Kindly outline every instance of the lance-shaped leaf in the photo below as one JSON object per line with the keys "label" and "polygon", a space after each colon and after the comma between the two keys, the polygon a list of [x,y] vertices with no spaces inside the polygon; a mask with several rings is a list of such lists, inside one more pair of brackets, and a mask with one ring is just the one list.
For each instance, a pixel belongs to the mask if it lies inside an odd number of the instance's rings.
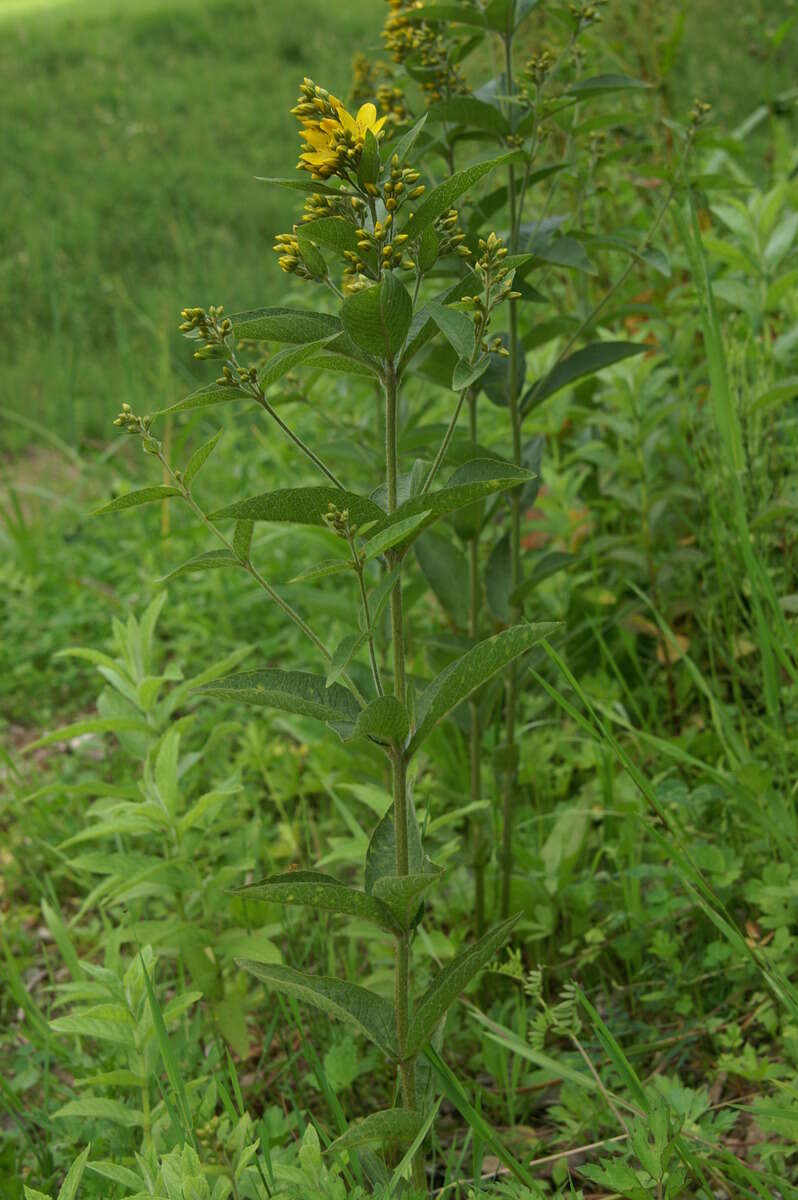
{"label": "lance-shaped leaf", "polygon": [[363,736],[375,737],[382,741],[403,743],[407,737],[410,725],[407,710],[398,698],[390,695],[384,695],[372,700],[365,709],[359,712],[352,732],[352,737]]}
{"label": "lance-shaped leaf", "polygon": [[433,319],[438,328],[457,353],[459,358],[469,361],[473,355],[475,346],[475,327],[473,321],[465,312],[447,307],[434,300],[429,300],[424,308]]}
{"label": "lance-shaped leaf", "polygon": [[353,1026],[375,1043],[391,1059],[396,1059],[395,1020],[393,1005],[386,999],[358,985],[332,978],[306,974],[288,967],[260,963],[245,959],[237,959],[237,964],[265,983],[274,990],[303,1001]]}
{"label": "lance-shaped leaf", "polygon": [[410,240],[414,240],[444,212],[450,208],[459,197],[495,168],[517,157],[517,152],[513,152],[476,164],[462,171],[455,173],[428,194],[413,214],[403,231]]}
{"label": "lance-shaped leaf", "polygon": [[428,111],[428,119],[432,122],[443,122],[455,125],[461,124],[501,136],[506,136],[512,132],[509,120],[498,107],[472,96],[459,96],[434,104]]}
{"label": "lance-shaped leaf", "polygon": [[315,342],[341,332],[341,322],[336,316],[312,311],[276,307],[259,309],[233,315],[230,318],[236,338],[244,339],[272,341],[294,344]]}
{"label": "lance-shaped leaf", "polygon": [[439,4],[435,3],[409,9],[406,15],[407,20],[413,22],[447,22],[451,21],[486,28],[485,16],[481,10],[458,4]]}
{"label": "lance-shaped leaf", "polygon": [[219,430],[214,436],[198,448],[192,455],[185,469],[183,476],[183,481],[186,487],[189,487],[215,448],[222,435],[223,430]]}
{"label": "lance-shaped leaf", "polygon": [[[393,804],[377,826],[372,836],[367,850],[365,866],[365,889],[368,894],[373,894],[377,881],[382,878],[396,875],[396,846]],[[408,840],[408,869],[410,874],[422,874],[428,866],[430,870],[435,870],[424,854],[421,842],[420,832],[411,795],[407,806]]]}
{"label": "lance-shaped leaf", "polygon": [[346,332],[355,343],[368,353],[382,357],[392,357],[402,348],[412,320],[412,301],[405,287],[395,276],[393,272],[387,272],[379,284],[363,289],[346,298],[341,309],[341,318]]}
{"label": "lance-shaped leaf", "polygon": [[390,517],[383,516],[383,526],[389,527],[425,510],[429,514],[417,528],[418,532],[432,523],[439,517],[455,511],[490,495],[530,481],[534,476],[525,468],[501,461],[489,459],[477,459],[467,463],[455,471],[444,487],[439,490],[413,496],[398,507]]}
{"label": "lance-shaped leaf", "polygon": [[333,1141],[327,1149],[326,1153],[335,1153],[345,1150],[359,1149],[368,1146],[377,1146],[381,1148],[403,1148],[411,1144],[419,1133],[424,1123],[423,1114],[419,1111],[404,1109],[388,1109],[373,1113],[355,1122],[340,1136]]}
{"label": "lance-shaped leaf", "polygon": [[291,579],[289,583],[306,582],[353,570],[351,558],[345,559],[340,559],[325,560],[303,570]]}
{"label": "lance-shaped leaf", "polygon": [[570,85],[567,93],[582,97],[603,94],[620,91],[637,90],[648,90],[652,86],[644,81],[620,74],[603,74],[577,81]]}
{"label": "lance-shaped leaf", "polygon": [[385,512],[374,501],[354,493],[327,486],[315,486],[292,489],[281,489],[236,502],[212,513],[212,519],[234,518],[240,520],[267,521],[321,526],[325,525],[324,516],[331,503],[340,509],[348,509],[351,522],[361,525],[369,521],[385,521]]}
{"label": "lance-shaped leaf", "polygon": [[360,710],[352,694],[342,685],[334,684],[327,688],[324,677],[298,671],[287,671],[274,668],[250,671],[223,678],[202,687],[203,693],[255,705],[275,708],[328,722],[340,723],[344,727],[350,727],[356,719]]}
{"label": "lance-shaped leaf", "polygon": [[385,529],[371,537],[362,548],[362,552],[366,560],[373,559],[406,539],[422,525],[426,523],[431,514],[429,509],[424,509],[420,513],[412,514],[391,524]]}
{"label": "lance-shaped leaf", "polygon": [[511,594],[510,601],[514,606],[521,606],[528,595],[536,589],[543,581],[562,570],[572,567],[578,560],[578,556],[563,552],[553,551],[542,556],[537,562],[530,576],[519,585]]}
{"label": "lance-shaped leaf", "polygon": [[430,530],[417,539],[414,549],[421,571],[430,587],[445,610],[459,627],[464,628],[468,625],[469,603],[469,564],[462,550],[439,532]]}
{"label": "lance-shaped leaf", "polygon": [[414,918],[419,911],[420,899],[424,892],[438,880],[443,872],[429,871],[424,873],[410,874],[405,876],[385,875],[376,880],[374,884],[373,895],[387,905],[402,928],[408,929],[412,926]]}
{"label": "lance-shaped leaf", "polygon": [[513,927],[519,918],[520,913],[505,920],[482,936],[476,943],[463,951],[438,973],[420,1000],[410,1023],[410,1028],[405,1051],[408,1058],[418,1053],[431,1036],[451,1005],[474,978],[492,959],[508,938]]}
{"label": "lance-shaped leaf", "polygon": [[441,672],[427,687],[417,703],[417,727],[408,747],[407,754],[412,755],[439,721],[491,678],[558,628],[555,622],[515,626],[479,643]]}
{"label": "lance-shaped leaf", "polygon": [[166,582],[185,574],[190,574],[228,567],[241,567],[242,563],[236,556],[226,549],[219,549],[206,552],[188,560],[158,580],[158,582]]}
{"label": "lance-shaped leaf", "polygon": [[283,904],[290,904],[363,918],[391,933],[395,933],[400,926],[388,904],[359,890],[342,885],[333,877],[317,871],[295,871],[270,877],[255,884],[237,889],[235,893],[245,899],[272,901]]}
{"label": "lance-shaped leaf", "polygon": [[542,377],[527,390],[522,399],[521,410],[524,416],[550,396],[580,379],[596,373],[617,362],[650,351],[650,345],[613,341],[595,343],[583,348],[556,365],[547,375]]}
{"label": "lance-shaped leaf", "polygon": [[331,686],[341,675],[346,669],[352,657],[366,641],[368,637],[365,633],[346,635],[337,646],[332,655],[326,679],[326,686]]}
{"label": "lance-shaped leaf", "polygon": [[341,217],[323,217],[304,223],[298,227],[303,236],[339,252],[350,251],[357,254],[358,248],[358,239],[355,227],[353,223]]}
{"label": "lance-shaped leaf", "polygon": [[159,501],[180,494],[179,488],[166,485],[155,485],[127,493],[115,499],[94,511],[91,515],[102,515]]}
{"label": "lance-shaped leaf", "polygon": [[[269,358],[259,377],[260,386],[267,391],[290,371],[318,355],[336,335],[337,331],[332,331],[326,335],[309,342],[284,348]],[[172,405],[153,414],[156,416],[243,401],[254,402],[254,397],[249,393],[235,386],[213,383],[199,389]]]}
{"label": "lance-shaped leaf", "polygon": [[341,195],[341,189],[328,186],[314,179],[302,178],[260,177],[255,176],[256,181],[262,182],[283,188],[312,194],[317,193],[335,196]]}

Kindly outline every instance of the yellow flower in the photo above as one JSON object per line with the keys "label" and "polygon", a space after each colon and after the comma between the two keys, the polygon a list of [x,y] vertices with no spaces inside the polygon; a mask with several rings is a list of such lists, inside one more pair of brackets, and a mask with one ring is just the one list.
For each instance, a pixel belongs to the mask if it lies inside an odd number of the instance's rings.
{"label": "yellow flower", "polygon": [[388,116],[378,117],[376,106],[370,102],[361,105],[355,116],[351,115],[340,100],[333,96],[329,96],[329,105],[335,114],[313,120],[308,116],[302,117],[301,135],[305,142],[305,147],[298,164],[298,168],[310,171],[315,178],[325,179],[333,175],[357,168],[365,142],[367,132],[371,132],[376,139],[380,137]]}

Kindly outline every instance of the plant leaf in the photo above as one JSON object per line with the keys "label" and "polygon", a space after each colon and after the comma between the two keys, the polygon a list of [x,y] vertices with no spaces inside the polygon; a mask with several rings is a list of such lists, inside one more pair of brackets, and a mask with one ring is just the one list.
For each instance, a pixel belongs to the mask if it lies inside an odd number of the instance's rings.
{"label": "plant leaf", "polygon": [[455,173],[428,194],[415,211],[403,230],[409,240],[414,240],[444,212],[452,206],[454,201],[476,184],[479,180],[499,166],[517,157],[517,151],[476,164],[462,171]]}
{"label": "plant leaf", "polygon": [[411,515],[397,521],[392,521],[387,528],[376,534],[367,541],[361,550],[367,561],[373,559],[389,549],[404,541],[423,524],[427,522],[427,518],[431,515],[429,509],[425,509],[421,512]]}
{"label": "plant leaf", "polygon": [[129,492],[122,496],[118,497],[91,513],[93,516],[102,515],[159,501],[180,494],[179,488],[166,485],[156,485]]}
{"label": "plant leaf", "polygon": [[423,873],[409,874],[405,876],[385,875],[374,881],[373,895],[384,902],[390,909],[402,928],[408,929],[412,926],[415,916],[419,910],[420,898],[425,891],[439,880],[441,873],[428,871]]}
{"label": "plant leaf", "polygon": [[[396,875],[396,847],[394,821],[394,810],[392,806],[378,824],[370,840],[366,855],[365,870],[365,889],[368,894],[373,894],[378,879]],[[408,827],[408,870],[411,875],[424,873],[428,863],[423,851],[418,823],[411,797],[409,798],[407,817]]]}
{"label": "plant leaf", "polygon": [[233,536],[233,548],[236,555],[241,562],[248,562],[249,558],[254,527],[254,523],[250,520],[239,520],[236,524]]}
{"label": "plant leaf", "polygon": [[567,94],[580,96],[604,94],[617,91],[636,90],[648,90],[652,86],[648,83],[622,74],[602,74],[580,80],[570,85]]}
{"label": "plant leaf", "polygon": [[358,240],[355,225],[342,217],[322,217],[301,224],[298,228],[303,235],[308,238],[340,253],[345,251],[358,252]]}
{"label": "plant leaf", "polygon": [[325,683],[327,687],[331,686],[341,675],[348,665],[352,657],[366,641],[366,633],[346,635],[338,645],[333,653]]}
{"label": "plant leaf", "polygon": [[409,330],[413,314],[411,298],[403,284],[389,270],[379,284],[363,289],[346,298],[341,309],[341,317],[345,330],[355,343],[369,353],[382,358],[392,357],[401,349]]}
{"label": "plant leaf", "polygon": [[289,967],[258,963],[244,959],[236,959],[238,965],[275,990],[304,1001],[334,1017],[349,1023],[370,1039],[392,1060],[396,1058],[394,1005],[382,997],[362,987],[337,979],[306,974]]}
{"label": "plant leaf", "polygon": [[428,111],[428,119],[432,122],[444,122],[467,125],[471,128],[490,132],[502,137],[509,135],[512,131],[510,123],[504,113],[494,105],[472,96],[458,96],[433,104]]}
{"label": "plant leaf", "polygon": [[454,472],[443,488],[414,496],[399,505],[393,514],[388,517],[383,513],[383,524],[389,527],[425,510],[430,514],[417,528],[421,530],[441,516],[455,511],[492,494],[529,482],[533,477],[526,469],[510,463],[489,459],[475,459],[465,464]]}
{"label": "plant leaf", "polygon": [[90,1151],[90,1146],[87,1146],[71,1164],[58,1194],[58,1200],[76,1200],[78,1189],[82,1179]]}
{"label": "plant leaf", "polygon": [[183,476],[183,481],[186,487],[189,487],[215,448],[224,431],[219,430],[214,436],[196,450],[192,455],[185,469]]}
{"label": "plant leaf", "polygon": [[287,189],[310,193],[318,193],[335,196],[341,196],[341,189],[328,186],[314,179],[300,178],[261,177],[255,176],[256,181],[262,182]]}
{"label": "plant leaf", "polygon": [[92,1097],[69,1102],[61,1107],[52,1115],[56,1118],[65,1118],[74,1117],[103,1119],[127,1127],[139,1126],[144,1124],[144,1116],[142,1112],[116,1100],[98,1097]]}
{"label": "plant leaf", "polygon": [[232,566],[241,567],[241,562],[236,556],[226,549],[220,549],[205,552],[188,560],[164,576],[160,577],[156,582],[166,582],[185,574],[195,573]]}
{"label": "plant leaf", "polygon": [[405,1109],[387,1109],[370,1114],[354,1123],[327,1147],[326,1153],[334,1153],[375,1145],[381,1147],[394,1148],[407,1146],[415,1139],[425,1120],[421,1112]]}
{"label": "plant leaf", "polygon": [[351,736],[372,736],[384,741],[403,744],[408,735],[410,726],[409,718],[406,708],[394,695],[384,695],[373,700],[358,714]]}
{"label": "plant leaf", "polygon": [[408,756],[414,753],[437,723],[487,681],[557,628],[556,622],[515,626],[481,642],[446,668],[430,683],[422,694],[417,705],[418,720],[416,729],[407,750]]}
{"label": "plant leaf", "polygon": [[294,344],[302,344],[316,342],[341,332],[342,327],[339,318],[331,314],[279,307],[258,309],[233,315],[230,319],[237,338],[260,341],[273,341]]}
{"label": "plant leaf", "polygon": [[396,933],[398,923],[387,903],[356,889],[341,884],[334,877],[315,871],[294,871],[270,877],[255,884],[236,889],[234,894],[246,899],[273,901],[282,904],[292,904],[366,919],[390,933]]}
{"label": "plant leaf", "polygon": [[473,355],[475,346],[475,327],[473,322],[465,312],[450,308],[434,300],[429,300],[424,307],[434,321],[440,331],[455,350],[460,358],[469,362]]}
{"label": "plant leaf", "polygon": [[329,486],[313,486],[293,489],[280,489],[231,504],[211,514],[213,520],[228,518],[325,526],[324,516],[330,504],[349,511],[350,519],[358,525],[371,521],[385,522],[385,514],[383,509],[366,497]]}
{"label": "plant leaf", "polygon": [[206,685],[201,689],[203,693],[250,704],[271,707],[324,721],[340,722],[344,726],[352,726],[360,710],[351,693],[343,686],[334,683],[328,688],[323,677],[304,672],[275,669],[263,669],[232,675]]}
{"label": "plant leaf", "polygon": [[521,412],[524,417],[547,398],[578,380],[598,372],[624,359],[650,351],[649,345],[626,342],[611,341],[594,343],[583,348],[556,365],[547,375],[542,377],[527,390],[522,399]]}
{"label": "plant leaf", "polygon": [[483,967],[493,958],[500,947],[505,943],[521,913],[507,919],[484,934],[477,942],[460,953],[438,973],[419,1001],[411,1022],[406,1047],[406,1056],[411,1057],[420,1052],[452,1004]]}
{"label": "plant leaf", "polygon": [[468,623],[469,601],[469,566],[463,551],[437,530],[428,530],[416,540],[414,548],[422,573],[431,589],[447,613],[451,616],[458,627],[465,628]]}

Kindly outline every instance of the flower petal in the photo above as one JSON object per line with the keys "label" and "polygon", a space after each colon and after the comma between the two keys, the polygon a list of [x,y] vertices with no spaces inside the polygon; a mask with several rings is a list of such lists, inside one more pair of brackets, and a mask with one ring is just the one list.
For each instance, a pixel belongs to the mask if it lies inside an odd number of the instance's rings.
{"label": "flower petal", "polygon": [[358,111],[356,119],[358,124],[364,129],[370,128],[375,124],[377,113],[376,106],[371,102],[367,102],[362,105]]}

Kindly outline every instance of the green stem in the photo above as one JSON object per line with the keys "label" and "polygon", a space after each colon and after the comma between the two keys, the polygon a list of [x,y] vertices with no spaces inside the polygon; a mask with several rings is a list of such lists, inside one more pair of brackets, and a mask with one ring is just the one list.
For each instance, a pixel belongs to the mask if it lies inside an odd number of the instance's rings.
{"label": "green stem", "polygon": [[[475,931],[478,938],[485,932],[485,839],[482,812],[476,811],[471,818],[471,834],[475,887]],[[479,553],[480,531],[476,530],[469,542],[469,634],[474,644],[478,639],[481,592],[479,570]],[[479,706],[475,699],[470,704],[470,800],[473,805],[481,802],[481,749],[482,733]],[[469,438],[475,444],[477,440],[477,392],[472,389],[468,394],[469,410]]]}
{"label": "green stem", "polygon": [[[252,383],[246,382],[242,389],[248,391],[256,401],[306,457],[340,490],[346,490],[341,482],[320,458],[278,414],[267,400],[266,395],[258,382]],[[226,344],[227,351],[230,356],[228,364],[232,369],[236,373],[241,366],[231,345]]]}
{"label": "green stem", "polygon": [[[509,300],[508,404],[511,426],[513,463],[522,466],[521,416],[518,393],[518,311],[517,300]],[[514,769],[506,769],[503,788],[500,910],[502,917],[509,914],[511,881],[513,864],[512,819],[516,787],[516,774]],[[517,589],[521,581],[521,492],[516,490],[510,495],[511,513],[510,542],[511,592]],[[509,666],[506,683],[505,740],[508,747],[514,746],[519,694],[517,665],[513,663]],[[516,253],[520,226],[514,165],[508,165],[508,199],[511,236],[510,253]],[[512,39],[509,35],[504,39],[506,80],[508,96],[513,97]],[[513,622],[520,619],[519,609],[513,609]]]}
{"label": "green stem", "polygon": [[[411,974],[409,933],[405,931],[395,938],[395,1017],[400,1081],[404,1108],[412,1110],[416,1108],[415,1059],[405,1056],[411,1011]],[[397,876],[407,876],[409,872],[407,763],[403,746],[394,744],[391,754],[394,828],[395,832],[395,868]],[[390,358],[385,365],[385,443],[388,508],[389,515],[396,511],[398,503],[398,385],[394,361]],[[402,599],[401,556],[391,556],[391,564],[400,567],[391,595],[390,606],[391,610],[394,692],[397,699],[404,704],[406,697],[406,681],[404,623]],[[427,1189],[423,1159],[420,1153],[414,1157],[413,1168],[414,1186],[421,1190]]]}
{"label": "green stem", "polygon": [[278,425],[289,438],[309,459],[335,487],[341,490],[345,490],[343,484],[325,464],[321,459],[282,419],[266,399],[264,394],[260,392],[258,402],[264,410]]}
{"label": "green stem", "polygon": [[[287,601],[285,601],[248,559],[240,564],[259,585],[273,603],[292,621],[320,652],[328,663],[332,661],[332,654],[314,631]],[[180,490],[184,500],[203,525],[235,556],[235,551],[232,543],[199,506],[182,480],[175,472],[163,453],[159,451],[158,455],[159,459],[168,471],[173,482]],[[362,708],[368,702],[348,675],[344,673],[341,677],[347,684]]]}
{"label": "green stem", "polygon": [[354,566],[358,580],[365,625],[367,632],[367,642],[374,685],[379,696],[385,695],[377,658],[368,597],[364,574],[364,564],[361,560],[353,538],[350,535],[349,542]]}

